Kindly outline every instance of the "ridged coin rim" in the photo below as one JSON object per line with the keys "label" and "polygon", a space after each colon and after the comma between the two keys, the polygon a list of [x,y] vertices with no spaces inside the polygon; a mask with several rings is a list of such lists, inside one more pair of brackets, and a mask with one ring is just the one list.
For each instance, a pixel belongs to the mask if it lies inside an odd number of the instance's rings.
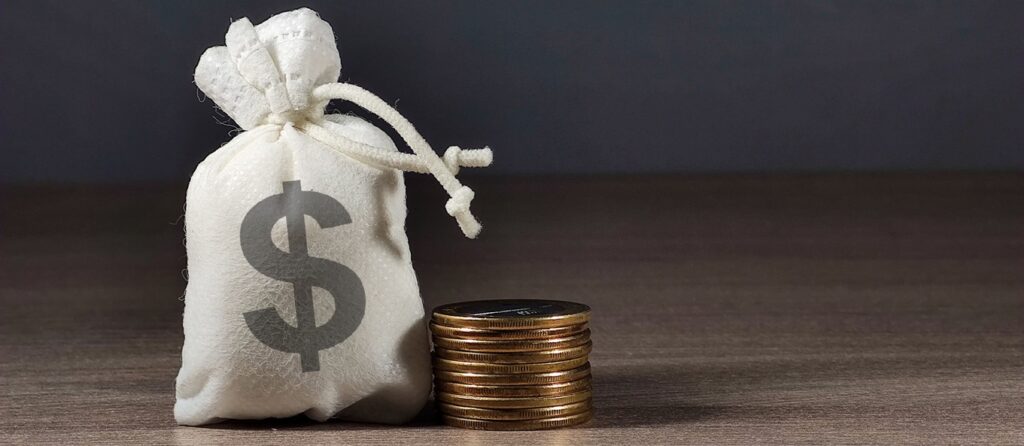
{"label": "ridged coin rim", "polygon": [[573,381],[589,377],[591,369],[589,361],[582,366],[570,370],[536,373],[523,373],[503,374],[460,372],[441,370],[434,370],[435,379],[455,383],[494,385],[523,385],[560,383]]}
{"label": "ridged coin rim", "polygon": [[469,328],[448,326],[430,322],[429,326],[432,334],[436,336],[451,338],[487,340],[512,340],[545,339],[575,335],[589,328],[587,323],[578,324],[561,327],[521,330],[493,330]]}
{"label": "ridged coin rim", "polygon": [[590,340],[591,331],[587,329],[582,332],[569,336],[556,338],[544,339],[516,340],[483,340],[440,337],[436,335],[432,337],[435,346],[455,350],[496,353],[513,352],[523,352],[542,351],[580,346]]}
{"label": "ridged coin rim", "polygon": [[584,356],[560,361],[514,364],[500,364],[485,362],[462,361],[442,358],[434,356],[433,361],[434,370],[483,374],[528,374],[554,372],[571,370],[579,367],[589,362],[589,356]]}
{"label": "ridged coin rim", "polygon": [[496,353],[492,352],[472,352],[439,348],[435,348],[434,352],[438,357],[460,361],[505,364],[541,363],[567,360],[590,355],[592,348],[592,341],[588,341],[584,344],[579,346],[545,351]]}
{"label": "ridged coin rim", "polygon": [[520,409],[556,406],[570,404],[592,399],[592,390],[586,390],[570,394],[541,397],[528,397],[524,398],[518,397],[484,397],[455,394],[444,392],[435,392],[435,400],[454,405],[492,409]]}
{"label": "ridged coin rim", "polygon": [[442,381],[435,381],[435,390],[441,392],[475,396],[504,397],[539,397],[569,394],[591,389],[591,381],[589,373],[586,377],[573,381],[558,383],[510,386],[494,385],[470,384]]}
{"label": "ridged coin rim", "polygon": [[496,421],[513,421],[530,420],[565,416],[576,414],[591,410],[592,406],[590,399],[581,402],[557,406],[519,409],[490,409],[455,405],[444,403],[437,404],[439,410],[442,414],[462,418]]}
{"label": "ridged coin rim", "polygon": [[510,431],[523,430],[535,430],[561,428],[582,424],[592,419],[592,411],[588,411],[577,414],[543,419],[511,421],[501,421],[481,420],[442,415],[443,421],[450,426],[469,429],[484,430],[506,430]]}

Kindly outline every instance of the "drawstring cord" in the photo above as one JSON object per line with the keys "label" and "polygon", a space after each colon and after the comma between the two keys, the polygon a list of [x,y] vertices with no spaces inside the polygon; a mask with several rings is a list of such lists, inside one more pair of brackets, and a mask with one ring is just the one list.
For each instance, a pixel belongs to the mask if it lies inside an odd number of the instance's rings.
{"label": "drawstring cord", "polygon": [[370,162],[404,171],[428,173],[434,176],[450,196],[445,207],[448,214],[454,217],[465,235],[472,240],[483,228],[470,211],[470,206],[475,194],[472,189],[461,184],[455,177],[461,167],[484,167],[491,164],[494,156],[489,148],[464,150],[456,146],[449,147],[441,158],[405,117],[374,94],[356,85],[341,83],[320,85],[312,91],[312,102],[321,103],[312,110],[322,110],[326,103],[334,99],[349,101],[373,113],[392,126],[410,148],[413,154],[386,151],[355,141],[327,130],[319,124],[323,118],[322,111],[306,120],[297,120],[295,126],[304,131],[310,136],[347,155],[364,162]]}

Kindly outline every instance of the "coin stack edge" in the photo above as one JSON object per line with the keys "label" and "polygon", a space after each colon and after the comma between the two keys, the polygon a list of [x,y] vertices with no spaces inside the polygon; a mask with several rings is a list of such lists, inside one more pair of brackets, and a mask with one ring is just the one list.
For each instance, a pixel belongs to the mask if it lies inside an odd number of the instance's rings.
{"label": "coin stack edge", "polygon": [[592,418],[592,392],[589,357],[591,346],[589,323],[590,309],[585,305],[561,301],[531,300],[494,300],[443,305],[434,309],[429,326],[432,333],[435,399],[445,424],[462,428],[486,430],[527,430],[560,428],[583,424]]}

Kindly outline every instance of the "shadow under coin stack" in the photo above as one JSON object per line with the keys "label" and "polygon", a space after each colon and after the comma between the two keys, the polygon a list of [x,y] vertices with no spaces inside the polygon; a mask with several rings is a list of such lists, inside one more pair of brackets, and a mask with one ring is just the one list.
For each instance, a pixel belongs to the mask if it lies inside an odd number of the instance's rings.
{"label": "shadow under coin stack", "polygon": [[445,423],[457,427],[487,430],[526,430],[559,428],[583,423],[591,419],[590,331],[587,326],[590,314],[589,306],[570,302],[542,300],[494,300],[458,303],[440,306],[433,311],[430,328],[433,335],[434,353],[435,398]]}

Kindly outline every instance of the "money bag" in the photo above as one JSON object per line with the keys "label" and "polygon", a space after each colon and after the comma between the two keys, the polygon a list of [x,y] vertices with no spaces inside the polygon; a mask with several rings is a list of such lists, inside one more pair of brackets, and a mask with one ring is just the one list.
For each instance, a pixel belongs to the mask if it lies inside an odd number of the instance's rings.
{"label": "money bag", "polygon": [[[455,179],[460,167],[481,167],[491,164],[491,149],[465,150],[452,146],[440,157],[405,118],[378,97],[355,85],[339,83],[340,59],[331,26],[307,8],[279,14],[256,26],[245,18],[232,22],[226,34],[226,45],[210,48],[202,55],[194,73],[196,85],[244,130],[198,165],[188,185],[185,218],[188,276],[183,323],[185,337],[176,388],[175,419],[182,425],[200,425],[228,419],[258,419],[303,414],[315,420],[338,419],[390,423],[406,422],[422,409],[431,391],[431,371],[424,313],[404,227],[406,211],[403,171],[432,174],[450,195],[445,207],[467,236],[473,239],[482,228],[468,209],[475,193]],[[324,114],[330,100],[347,100],[390,124],[412,151],[400,152],[385,132],[357,116]]]}

